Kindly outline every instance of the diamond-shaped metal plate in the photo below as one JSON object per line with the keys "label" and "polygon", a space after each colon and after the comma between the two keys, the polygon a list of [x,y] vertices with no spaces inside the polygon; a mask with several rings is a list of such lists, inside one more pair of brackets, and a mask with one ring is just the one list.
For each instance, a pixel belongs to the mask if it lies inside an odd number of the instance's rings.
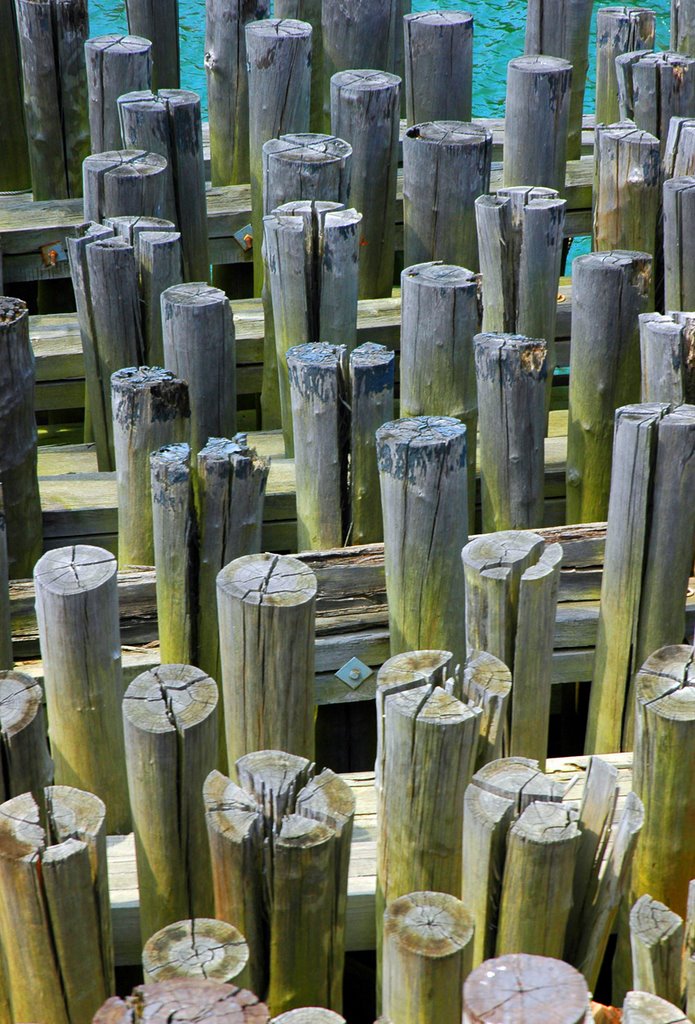
{"label": "diamond-shaped metal plate", "polygon": [[342,681],[353,690],[356,690],[367,678],[373,674],[373,669],[364,664],[360,659],[353,657],[342,666],[335,674]]}
{"label": "diamond-shaped metal plate", "polygon": [[244,251],[249,251],[253,245],[253,236],[251,223],[233,233],[233,237]]}

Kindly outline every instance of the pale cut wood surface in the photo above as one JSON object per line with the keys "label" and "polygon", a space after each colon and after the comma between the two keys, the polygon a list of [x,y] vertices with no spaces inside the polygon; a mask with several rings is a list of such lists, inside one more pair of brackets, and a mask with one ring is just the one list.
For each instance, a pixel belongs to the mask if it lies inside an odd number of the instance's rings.
{"label": "pale cut wood surface", "polygon": [[226,922],[201,917],[173,923],[165,927],[150,937],[144,945],[142,957],[143,972],[145,983],[165,981],[174,978],[206,978],[225,983],[235,982],[238,987],[248,987],[246,968],[249,954],[248,944],[239,930]]}

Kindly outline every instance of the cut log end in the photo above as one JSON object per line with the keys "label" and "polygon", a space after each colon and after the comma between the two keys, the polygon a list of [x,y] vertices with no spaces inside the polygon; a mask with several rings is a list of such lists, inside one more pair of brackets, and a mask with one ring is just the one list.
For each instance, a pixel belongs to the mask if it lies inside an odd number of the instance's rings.
{"label": "cut log end", "polygon": [[384,920],[384,941],[392,940],[404,950],[417,956],[435,959],[442,959],[459,954],[467,947],[473,937],[474,927],[473,919],[460,900],[449,894],[430,892],[418,892],[408,894],[393,901],[385,911]]}

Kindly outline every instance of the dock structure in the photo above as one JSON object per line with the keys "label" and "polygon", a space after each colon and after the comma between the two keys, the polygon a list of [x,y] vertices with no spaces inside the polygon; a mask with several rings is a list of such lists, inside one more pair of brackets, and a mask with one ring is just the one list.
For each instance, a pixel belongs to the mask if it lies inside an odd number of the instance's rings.
{"label": "dock structure", "polygon": [[188,28],[183,0],[127,0],[127,30],[90,38],[87,0],[11,0],[1,3],[0,109],[8,131],[1,154],[0,283],[0,1024],[114,1024],[185,1019],[262,1024],[551,1024],[602,1022],[590,998],[622,1008],[626,1024],[695,1022],[695,320],[695,0],[672,0],[670,51],[654,51],[654,10],[602,7],[594,35],[589,0],[529,0],[522,53],[508,48],[505,117],[482,117],[473,62],[476,12],[413,9],[409,0],[275,0],[205,0],[206,99],[190,89],[180,43]]}

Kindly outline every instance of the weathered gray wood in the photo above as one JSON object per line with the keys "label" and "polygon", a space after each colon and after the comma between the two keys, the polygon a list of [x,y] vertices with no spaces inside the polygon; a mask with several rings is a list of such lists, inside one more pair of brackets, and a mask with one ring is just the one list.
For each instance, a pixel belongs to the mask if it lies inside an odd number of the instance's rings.
{"label": "weathered gray wood", "polygon": [[228,760],[231,766],[243,755],[256,750],[274,749],[312,758],[314,749],[314,703],[313,698],[314,656],[313,641],[317,582],[314,573],[297,559],[265,553],[238,558],[226,566],[218,576],[217,587],[220,646]]}
{"label": "weathered gray wood", "polygon": [[691,56],[695,55],[695,10],[689,0],[671,0],[670,21],[670,45],[672,50],[680,53],[687,54]]}
{"label": "weathered gray wood", "polygon": [[133,91],[148,90],[152,87],[152,44],[148,38],[113,33],[91,38],[85,43],[89,107],[89,119],[92,154],[116,150],[121,146],[121,137],[117,101],[120,96]]}
{"label": "weathered gray wood", "polygon": [[130,801],[132,809],[140,900],[140,924],[143,945],[157,930],[186,918],[211,916],[214,907],[209,850],[204,820],[203,783],[217,762],[217,684],[206,673],[189,665],[164,665],[139,675],[129,686],[122,703]]}
{"label": "weathered gray wood", "polygon": [[392,419],[394,414],[394,385],[395,355],[384,346],[364,342],[350,354],[349,370],[350,378],[350,483],[351,521],[349,529],[350,544],[373,543],[383,539],[383,523],[376,452],[376,430],[384,423]]}
{"label": "weathered gray wood", "polygon": [[31,174],[23,107],[21,65],[16,9],[14,0],[4,0],[0,6],[0,37],[4,40],[3,51],[3,60],[0,64],[0,94],[3,98],[4,145],[0,157],[0,190],[22,190],[31,188]]}
{"label": "weathered gray wood", "polygon": [[231,307],[224,292],[201,281],[173,286],[161,294],[161,313],[163,336],[164,364],[172,373],[188,382],[190,409],[190,442],[192,451],[199,452],[211,437],[232,437],[236,430],[236,341]]}
{"label": "weathered gray wood", "polygon": [[565,59],[572,66],[571,87],[567,143],[567,159],[579,159],[581,152],[582,117],[589,60],[588,54],[591,16],[593,5],[591,0],[530,0],[527,10],[524,54],[531,55],[545,54]]}
{"label": "weathered gray wood", "polygon": [[641,402],[662,402],[676,406],[686,403],[695,405],[695,314],[674,312],[664,316],[657,314],[639,314],[641,362]]}
{"label": "weathered gray wood", "polygon": [[139,278],[139,288],[142,305],[142,324],[145,360],[148,365],[162,365],[164,361],[164,351],[161,298],[164,291],[183,282],[183,259],[180,232],[162,230],[152,231],[148,230],[139,235],[136,250]]}
{"label": "weathered gray wood", "polygon": [[663,178],[686,176],[695,173],[695,119],[684,117],[673,117],[668,127],[668,131],[665,151],[663,155]]}
{"label": "weathered gray wood", "polygon": [[297,19],[310,24],[312,29],[311,46],[311,95],[310,126],[311,132],[320,132],[324,130],[324,115],[323,111],[324,99],[323,39],[322,22],[322,0],[275,0],[273,7],[275,16],[280,19]]}
{"label": "weathered gray wood", "polygon": [[137,986],[131,995],[125,998],[111,997],[94,1018],[94,1024],[130,1024],[134,1013],[141,1013],[154,1021],[172,1019],[177,1015],[196,1016],[199,1022],[234,1019],[245,1024],[267,1024],[269,1017],[268,1009],[253,992],[213,980],[199,979],[174,979],[159,983]]}
{"label": "weathered gray wood", "polygon": [[309,125],[311,74],[312,30],[308,23],[291,19],[265,19],[246,24],[246,39],[249,106],[249,154],[253,247],[255,293],[260,294],[263,281],[262,241],[263,193],[263,146],[267,141],[287,134],[308,132]]}
{"label": "weathered gray wood", "polygon": [[607,514],[611,476],[614,415],[617,408],[638,400],[640,389],[639,316],[648,306],[652,277],[650,256],[645,252],[595,252],[575,259],[573,266],[573,305],[567,453],[567,518],[569,522],[592,522],[604,520]]}
{"label": "weathered gray wood", "polygon": [[454,686],[454,693],[465,697],[470,704],[480,707],[482,711],[478,749],[475,767],[477,770],[487,763],[501,757],[503,744],[507,742],[507,732],[508,706],[512,683],[511,672],[503,662],[486,652],[472,651],[467,654],[460,685]]}
{"label": "weathered gray wood", "polygon": [[684,983],[685,1001],[685,1009],[691,1014],[695,1009],[695,879],[689,881],[684,936],[682,974]]}
{"label": "weathered gray wood", "polygon": [[638,991],[648,992],[674,1003],[681,1002],[681,956],[683,940],[683,919],[662,903],[645,894],[638,899],[631,908],[629,921],[633,974],[633,984]]}
{"label": "weathered gray wood", "polygon": [[458,556],[468,537],[466,447],[466,428],[452,417],[422,417],[391,421],[377,430],[377,452],[384,519],[384,538],[391,655],[407,650],[438,649],[452,650],[458,663],[463,662],[465,610],[462,598],[463,573]]}
{"label": "weathered gray wood", "polygon": [[649,132],[660,140],[662,155],[665,149],[670,120],[674,116],[691,117],[695,112],[695,59],[678,53],[638,50],[620,55],[616,58],[615,65],[619,95],[620,120],[634,122],[638,128]]}
{"label": "weathered gray wood", "polygon": [[121,216],[109,217],[105,218],[105,224],[113,229],[114,233],[125,240],[134,247],[137,257],[139,256],[140,238],[143,233],[172,232],[175,226],[172,221],[162,218],[143,216],[139,215],[135,216]]}
{"label": "weathered gray wood", "polygon": [[476,335],[474,348],[480,432],[478,462],[481,480],[483,531],[537,528],[543,524],[544,484],[544,442],[546,415],[546,344],[544,339],[533,339],[520,335],[491,333]]}
{"label": "weathered gray wood", "polygon": [[404,49],[404,85],[407,125],[415,125],[432,121],[470,121],[472,115],[473,15],[464,11],[433,10],[409,15],[403,17]]}
{"label": "weathered gray wood", "polygon": [[0,776],[0,797],[2,801],[30,791],[40,806],[44,803],[44,787],[53,783],[53,765],[48,746],[45,714],[43,704],[43,689],[37,681],[23,672],[10,670],[0,672],[0,732],[3,750],[3,761]]}
{"label": "weathered gray wood", "polygon": [[505,146],[503,170],[504,185],[534,185],[550,187],[564,195],[566,175],[567,143],[571,99],[572,65],[561,57],[530,55],[512,59],[508,64],[505,124]]}
{"label": "weathered gray wood", "polygon": [[433,121],[408,128],[403,138],[403,191],[404,259],[406,267],[437,259],[476,272],[479,266],[474,204],[477,197],[489,190],[492,147],[492,133],[482,125],[453,121]]}
{"label": "weathered gray wood", "polygon": [[180,77],[179,8],[178,0],[126,0],[126,11],[128,30],[131,34],[143,37],[152,41],[153,77],[153,86],[158,89],[178,89]]}
{"label": "weathered gray wood", "polygon": [[190,410],[187,383],[167,370],[142,366],[125,368],[114,373],[111,378],[115,465],[117,477],[119,535],[119,565],[154,565],[154,556],[151,479],[149,461],[150,453],[164,445],[186,441],[189,433]]}
{"label": "weathered gray wood", "polygon": [[76,198],[82,195],[82,161],[89,153],[88,101],[84,46],[88,36],[88,14],[86,0],[16,0],[16,8],[23,81],[24,110],[31,171],[33,199],[38,200]]}
{"label": "weathered gray wood", "polygon": [[[322,21],[324,130],[331,130],[341,138],[346,137],[331,127],[333,117],[332,78],[335,74],[358,69],[373,69],[389,72],[394,72],[396,4],[391,0],[353,0],[348,6],[341,0],[326,0],[322,5]],[[357,208],[365,212],[358,203]]]}
{"label": "weathered gray wood", "polygon": [[597,124],[611,124],[619,120],[618,84],[614,59],[624,53],[653,49],[655,34],[655,11],[646,8],[621,6],[623,7],[602,7],[597,11],[596,30],[596,91],[595,120]]}
{"label": "weathered gray wood", "polygon": [[125,149],[88,156],[83,162],[84,220],[101,222],[110,217],[123,215],[167,217],[167,204],[169,173],[167,161],[156,153],[133,149]]}
{"label": "weathered gray wood", "polygon": [[109,834],[128,831],[130,822],[120,704],[123,693],[120,650],[116,561],[110,553],[96,547],[78,545],[47,552],[37,563],[34,573],[37,616],[44,666],[44,677],[51,747],[57,783],[79,786],[103,799],[107,809],[107,827]]}
{"label": "weathered gray wood", "polygon": [[[248,445],[246,435],[241,434],[232,439],[212,438],[197,456],[197,514],[198,520],[197,645],[198,649],[197,662],[216,679],[221,680],[222,672],[220,661],[216,587],[217,574],[233,559],[260,552],[265,493],[270,461],[260,456]],[[224,709],[220,706],[219,719],[222,727]]]}
{"label": "weathered gray wood", "polygon": [[180,231],[184,266],[184,281],[208,281],[210,270],[204,161],[200,97],[194,92],[175,89],[162,89],[156,94],[149,92],[130,92],[118,98],[119,115],[124,145],[134,148],[142,148],[166,158],[169,172],[168,218],[174,221]]}
{"label": "weathered gray wood", "polygon": [[424,1024],[431,1021],[460,1021],[462,1017],[463,982],[471,970],[474,924],[469,912],[460,900],[449,894],[438,892],[412,892],[395,900],[387,907],[384,917],[382,1009],[387,1017],[402,1024]]}
{"label": "weathered gray wood", "polygon": [[680,1008],[648,992],[630,991],[626,994],[623,1006],[623,1019],[626,1024],[687,1024],[688,1019]]}
{"label": "weathered gray wood", "polygon": [[165,664],[191,664],[197,657],[197,527],[194,507],[189,445],[185,443],[166,445],[150,455],[152,503],[154,563],[156,568],[157,617],[161,662]]}
{"label": "weathered gray wood", "polygon": [[593,246],[596,251],[625,250],[646,252],[652,255],[656,253],[656,231],[661,188],[660,143],[655,136],[627,121],[613,124],[596,126],[594,151],[595,169],[593,231]]}
{"label": "weathered gray wood", "polygon": [[[350,202],[362,215],[362,235],[359,268],[359,298],[374,298],[391,294],[394,273],[395,223],[393,212],[396,196],[400,102],[400,78],[385,71],[357,69],[338,72],[331,80],[331,133],[352,145]],[[359,65],[368,69],[370,65]]]}
{"label": "weathered gray wood", "polygon": [[176,978],[203,978],[225,983],[235,982],[238,987],[246,987],[247,979],[248,946],[240,931],[228,923],[209,918],[198,918],[176,922],[164,927],[150,937],[144,945],[142,959],[144,979],[146,983],[161,982]]}
{"label": "weathered gray wood", "polygon": [[666,310],[689,310],[695,307],[695,253],[692,249],[693,232],[695,228],[695,177],[682,176],[665,180],[663,188],[663,250],[665,305]]}
{"label": "weathered gray wood", "polygon": [[7,529],[4,511],[0,507],[0,670],[10,670],[13,666],[11,610],[9,586],[9,566],[7,542]]}
{"label": "weathered gray wood", "polygon": [[42,550],[43,530],[37,474],[37,433],[34,410],[35,365],[29,334],[29,316],[26,304],[17,298],[0,297],[0,488],[7,535],[8,569],[10,578],[25,578],[31,575],[32,569]]}
{"label": "weathered gray wood", "polygon": [[249,121],[245,26],[250,21],[268,17],[270,7],[268,0],[206,0],[205,59],[210,140],[210,173],[213,186],[248,183],[249,179]]}
{"label": "weathered gray wood", "polygon": [[589,994],[585,980],[580,973],[567,964],[556,959],[527,954],[504,955],[480,966],[471,973],[464,986],[464,1019],[467,1024],[539,1024],[580,1024],[587,1019]]}
{"label": "weathered gray wood", "polygon": [[14,1021],[32,1020],[63,1024],[89,1021],[114,986],[107,876],[105,805],[90,793],[56,785],[45,790],[46,817],[41,822],[39,807],[29,792],[5,802],[0,809],[0,935],[3,945],[7,988]]}

